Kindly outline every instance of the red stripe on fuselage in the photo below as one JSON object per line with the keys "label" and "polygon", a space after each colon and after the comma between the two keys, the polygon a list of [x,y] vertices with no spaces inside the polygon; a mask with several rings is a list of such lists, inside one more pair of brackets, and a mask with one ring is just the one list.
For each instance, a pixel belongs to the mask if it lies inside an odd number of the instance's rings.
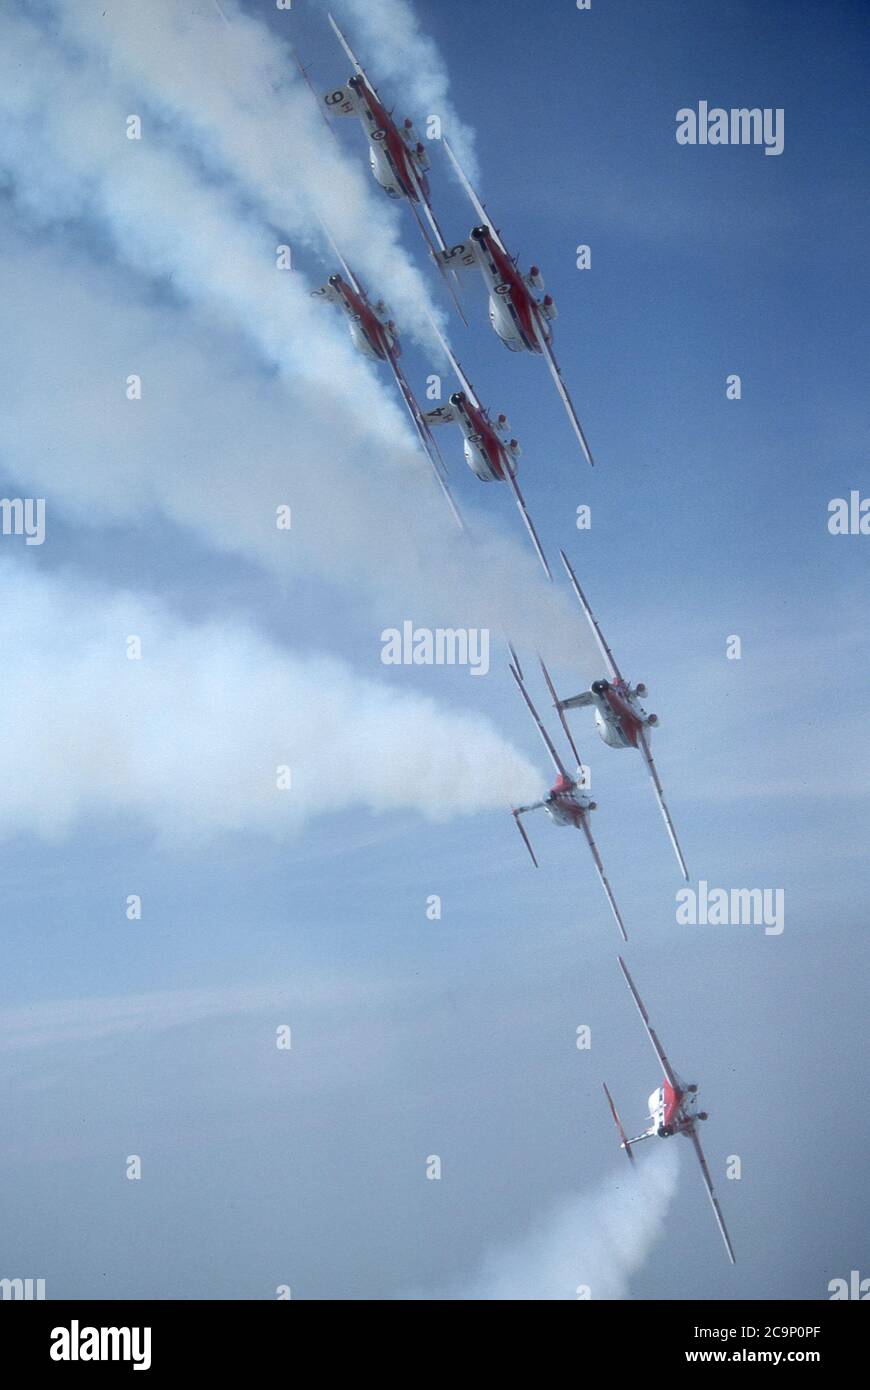
{"label": "red stripe on fuselage", "polygon": [[491,470],[498,480],[505,480],[502,445],[493,427],[482,411],[476,407],[466,394],[462,407],[474,433],[479,434]]}
{"label": "red stripe on fuselage", "polygon": [[641,725],[637,717],[615,687],[611,683],[605,693],[605,698],[618,719],[623,734],[630,744],[636,747],[638,743],[638,735]]}
{"label": "red stripe on fuselage", "polygon": [[683,1093],[673,1087],[666,1079],[663,1084],[664,1100],[664,1125],[671,1125],[676,1123],[683,1097]]}
{"label": "red stripe on fuselage", "polygon": [[386,360],[391,351],[395,358],[400,355],[400,346],[397,340],[390,346],[383,326],[377,316],[368,304],[343,278],[340,285],[340,291],[349,310],[358,320],[372,349],[382,360]]}
{"label": "red stripe on fuselage", "polygon": [[362,77],[357,77],[356,81],[363,89],[357,93],[369,109],[370,116],[375,128],[385,130],[385,143],[395,172],[405,195],[414,202],[419,202],[418,188],[427,200],[429,196],[429,185],[426,176],[419,170],[411,170],[411,161],[406,144],[395,123],[378,98]]}
{"label": "red stripe on fuselage", "polygon": [[487,233],[487,250],[498,271],[502,281],[510,286],[510,299],[519,319],[519,327],[528,350],[540,353],[541,349],[535,329],[537,305],[512,261],[496,243],[492,235]]}

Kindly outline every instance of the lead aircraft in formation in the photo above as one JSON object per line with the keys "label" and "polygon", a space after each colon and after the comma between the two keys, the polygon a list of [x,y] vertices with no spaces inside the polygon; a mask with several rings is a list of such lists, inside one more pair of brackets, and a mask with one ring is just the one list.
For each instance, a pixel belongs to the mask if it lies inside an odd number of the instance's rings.
{"label": "lead aircraft in formation", "polygon": [[400,125],[380,99],[377,89],[368,77],[334,18],[329,14],[329,21],[354,70],[346,84],[325,94],[323,102],[332,116],[357,116],[369,143],[369,161],[374,178],[390,198],[407,202],[433,258],[440,269],[460,316],[465,317],[452,283],[452,272],[445,269],[442,257],[448,248],[432,206],[428,175],[431,165],[430,158],[409,116]]}

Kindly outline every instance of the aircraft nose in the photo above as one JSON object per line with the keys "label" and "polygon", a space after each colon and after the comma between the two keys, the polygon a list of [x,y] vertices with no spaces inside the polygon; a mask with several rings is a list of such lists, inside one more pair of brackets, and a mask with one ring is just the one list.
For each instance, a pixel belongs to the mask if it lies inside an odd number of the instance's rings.
{"label": "aircraft nose", "polygon": [[604,694],[609,688],[609,682],[605,679],[593,681],[591,688],[594,693],[599,694]]}
{"label": "aircraft nose", "polygon": [[451,404],[458,406],[462,404],[465,398],[463,393],[460,392],[456,392],[451,395],[450,400]]}

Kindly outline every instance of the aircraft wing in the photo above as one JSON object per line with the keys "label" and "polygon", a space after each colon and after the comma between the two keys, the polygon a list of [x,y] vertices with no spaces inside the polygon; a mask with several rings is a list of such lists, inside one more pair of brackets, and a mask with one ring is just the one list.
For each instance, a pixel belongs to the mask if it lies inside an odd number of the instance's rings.
{"label": "aircraft wing", "polygon": [[723,1239],[730,1262],[735,1265],[736,1260],[733,1248],[716,1195],[704,1154],[695,1128],[693,1128],[690,1136],[701,1167],[702,1175],[719,1229]]}
{"label": "aircraft wing", "polygon": [[491,235],[505,254],[509,254],[498,232],[492,225],[490,217],[486,209],[463,170],[448,140],[444,136],[443,143],[444,147],[461,183],[482,223],[488,227]]}
{"label": "aircraft wing", "polygon": [[324,105],[335,115],[351,115],[356,113],[357,99],[352,89],[344,87],[332,91],[321,97],[315,89],[308,71],[295,51],[294,58],[299,72],[314,99],[320,114],[333,139],[337,142],[336,134],[324,110]]}
{"label": "aircraft wing", "polygon": [[535,316],[536,331],[541,351],[547,363],[550,373],[567,413],[584,455],[590,465],[594,467],[594,461],[584,432],[572,400],[562,377],[560,369],[547,335],[544,331],[540,321],[540,311]]}
{"label": "aircraft wing", "polygon": [[[521,815],[526,811],[537,808],[529,806],[530,807],[512,808],[513,817],[535,867],[539,867],[527,833],[521,821]],[[542,804],[537,802],[536,806]]]}
{"label": "aircraft wing", "polygon": [[509,651],[512,663],[521,679],[523,679],[523,671],[517,653],[513,644],[510,639],[505,636],[505,640]]}
{"label": "aircraft wing", "polygon": [[663,1069],[664,1075],[672,1087],[676,1090],[682,1089],[679,1081],[656,1034],[651,1025],[645,1007],[633,982],[624,961],[621,955],[618,959],[623,974],[634,999],[655,1052]]}
{"label": "aircraft wing", "polygon": [[606,1083],[602,1083],[610,1108],[611,1112],[621,1140],[621,1145],[630,1161],[634,1165],[635,1159],[614,1103]]}
{"label": "aircraft wing", "polygon": [[[582,766],[582,760],[576,746],[563,710],[563,702],[559,701],[556,691],[548,670],[543,660],[539,657],[542,672],[554,705],[578,766]],[[590,694],[590,702],[592,698]]]}
{"label": "aircraft wing", "polygon": [[422,219],[415,203],[409,198],[403,199],[410,207],[423,239],[451,297],[462,321],[467,326],[467,320],[453,284],[444,253],[446,248],[439,228],[427,200],[423,194],[414,170],[409,160],[409,165],[419,199],[436,234],[437,245],[433,240]]}
{"label": "aircraft wing", "polygon": [[652,781],[659,807],[681,871],[685,880],[689,881],[689,874],[681,848],[679,844],[654,761],[644,729],[640,728],[638,734],[638,741]]}
{"label": "aircraft wing", "polygon": [[602,860],[589,826],[588,815],[584,813],[579,818],[579,825],[585,836],[593,858],[599,878],[620,932],[624,940],[628,939],[622,918],[612,890],[605,872]]}
{"label": "aircraft wing", "polygon": [[[444,254],[448,249],[443,233],[437,220],[428,197],[424,192],[412,160],[409,160],[409,170],[414,183],[419,201],[424,210],[437,246],[437,250]],[[439,267],[443,267],[443,262],[436,256]]]}
{"label": "aircraft wing", "polygon": [[345,53],[352,65],[356,73],[363,78],[372,90],[376,90],[349,45],[346,39],[331,13],[328,13],[329,22]]}
{"label": "aircraft wing", "polygon": [[466,530],[465,525],[444,476],[445,467],[436,442],[399,365],[393,354],[389,353],[387,358],[424,450],[456,523],[460,530]]}
{"label": "aircraft wing", "polygon": [[[455,266],[447,266],[445,257],[449,252],[442,230],[436,218],[428,196],[423,191],[411,160],[409,166],[418,194],[419,200],[424,210],[436,244],[437,250],[429,243],[432,258],[440,273],[457,311],[464,325],[468,327],[468,322],[454,283],[459,284]],[[412,207],[419,223],[419,215],[412,202]]]}
{"label": "aircraft wing", "polygon": [[510,669],[541,736],[543,742],[558,773],[568,781],[571,780],[546,729],[541,720],[527,692],[523,681],[516,668],[512,665]]}
{"label": "aircraft wing", "polygon": [[319,215],[315,214],[321,229],[343,271],[345,277],[347,281],[361,298],[367,299],[366,292],[349,266],[325,221]]}
{"label": "aircraft wing", "polygon": [[547,578],[552,582],[552,574],[533,523],[527,510],[525,502],[515,477],[507,466],[504,470],[509,486],[512,490],[522,519]]}
{"label": "aircraft wing", "polygon": [[577,598],[586,616],[608,668],[609,673],[614,680],[622,680],[621,674],[610,649],[578,582],[572,567],[564,551],[560,551],[561,558]]}
{"label": "aircraft wing", "polygon": [[429,320],[444,352],[447,357],[456,376],[467,396],[477,408],[482,409],[481,404],[470,382],[464,373],[462,367],[453,353],[451,348],[434,317],[430,313]]}

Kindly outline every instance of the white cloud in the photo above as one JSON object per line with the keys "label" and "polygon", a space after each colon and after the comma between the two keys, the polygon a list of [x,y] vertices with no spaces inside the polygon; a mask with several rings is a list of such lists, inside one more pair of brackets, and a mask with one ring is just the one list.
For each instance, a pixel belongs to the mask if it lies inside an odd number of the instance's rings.
{"label": "white cloud", "polygon": [[[538,773],[481,715],[448,710],[434,700],[355,676],[344,663],[324,656],[292,656],[244,624],[229,622],[185,623],[159,605],[121,592],[108,597],[67,575],[45,579],[25,564],[0,565],[4,596],[0,625],[5,674],[0,690],[0,833],[63,834],[89,813],[138,816],[165,840],[181,843],[222,832],[249,830],[285,838],[311,817],[354,808],[377,812],[413,810],[432,820],[497,809],[538,789]],[[133,635],[141,640],[141,659],[129,659],[127,641]],[[292,787],[278,790],[278,768],[291,768]]]}
{"label": "white cloud", "polygon": [[396,989],[385,982],[337,977],[334,972],[324,976],[306,970],[283,980],[233,985],[154,991],[113,996],[90,996],[40,1001],[0,1010],[0,1048],[7,1052],[36,1048],[64,1049],[75,1043],[93,1041],[143,1032],[158,1033],[226,1016],[278,1010],[283,1019],[287,1007],[300,1007],[310,1010],[342,1009],[392,997]]}

